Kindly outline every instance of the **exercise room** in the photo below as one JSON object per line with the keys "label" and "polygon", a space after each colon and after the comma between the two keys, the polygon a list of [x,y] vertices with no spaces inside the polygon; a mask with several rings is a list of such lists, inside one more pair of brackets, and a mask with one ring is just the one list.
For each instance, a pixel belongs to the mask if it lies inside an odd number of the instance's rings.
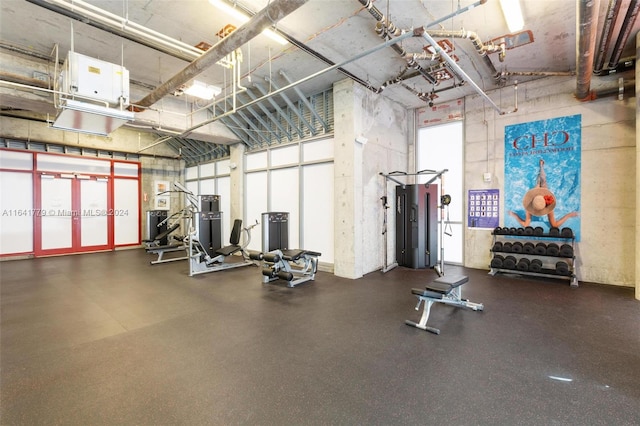
{"label": "exercise room", "polygon": [[640,418],[640,236],[636,76],[640,3],[635,1],[443,0],[100,0],[5,0],[0,7],[0,425],[78,424],[108,425],[637,425]]}

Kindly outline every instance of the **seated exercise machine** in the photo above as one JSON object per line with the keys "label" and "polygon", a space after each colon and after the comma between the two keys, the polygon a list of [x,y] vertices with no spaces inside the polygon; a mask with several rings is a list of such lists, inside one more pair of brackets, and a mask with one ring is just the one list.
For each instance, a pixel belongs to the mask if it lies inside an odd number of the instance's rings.
{"label": "seated exercise machine", "polygon": [[467,276],[453,276],[440,276],[431,283],[427,285],[425,290],[417,289],[412,289],[412,293],[418,298],[418,303],[415,310],[419,310],[421,303],[424,303],[422,316],[418,324],[409,320],[404,321],[406,324],[436,334],[440,334],[440,330],[431,326],[427,326],[431,308],[434,303],[441,303],[459,307],[467,308],[476,311],[482,311],[484,307],[482,303],[474,303],[461,298],[461,286],[469,280]]}
{"label": "seated exercise machine", "polygon": [[269,212],[262,214],[262,253],[251,255],[253,260],[262,260],[262,272],[264,285],[279,280],[287,281],[287,287],[294,287],[302,283],[315,280],[315,273],[317,272],[319,252],[301,249],[288,249],[289,219],[289,212]]}
{"label": "seated exercise machine", "polygon": [[305,282],[314,280],[317,269],[317,260],[321,253],[317,252],[298,249],[290,250],[283,250],[278,249],[262,254],[263,266],[262,272],[263,276],[263,283],[268,283],[280,279],[288,282],[288,287],[294,287]]}
{"label": "seated exercise machine", "polygon": [[[174,222],[171,226],[167,226],[170,220],[174,219],[176,216],[181,217],[183,213],[182,211],[167,217],[165,212],[157,211],[149,211],[147,219],[149,228],[149,232],[156,229],[164,229],[152,238],[144,240],[146,252],[157,255],[157,260],[149,262],[152,264],[157,264],[170,262],[187,259],[187,246],[184,242],[184,237],[173,235],[170,235],[175,231],[181,227],[179,221]],[[172,252],[184,252],[184,256],[176,257],[164,258],[164,254]],[[155,225],[151,225],[152,219],[162,219]],[[170,238],[174,239],[176,243],[169,243]],[[164,213],[164,220],[159,214]]]}
{"label": "seated exercise machine", "polygon": [[[193,276],[197,274],[206,273],[244,266],[255,265],[251,258],[250,254],[245,250],[250,241],[250,232],[252,228],[256,226],[258,222],[248,227],[242,228],[242,220],[236,219],[230,236],[229,245],[218,248],[211,248],[207,249],[196,237],[196,232],[192,233],[189,237],[189,255],[188,253],[190,267],[189,276]],[[244,244],[240,244],[242,230],[247,233],[247,238]]]}

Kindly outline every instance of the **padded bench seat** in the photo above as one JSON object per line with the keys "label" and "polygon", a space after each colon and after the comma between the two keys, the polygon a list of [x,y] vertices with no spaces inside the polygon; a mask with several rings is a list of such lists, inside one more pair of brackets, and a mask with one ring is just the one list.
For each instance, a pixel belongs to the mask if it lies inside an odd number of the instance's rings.
{"label": "padded bench seat", "polygon": [[291,249],[287,250],[281,250],[283,255],[283,259],[289,261],[294,261],[299,259],[303,256],[307,255],[317,257],[321,256],[321,253],[307,250],[299,249]]}

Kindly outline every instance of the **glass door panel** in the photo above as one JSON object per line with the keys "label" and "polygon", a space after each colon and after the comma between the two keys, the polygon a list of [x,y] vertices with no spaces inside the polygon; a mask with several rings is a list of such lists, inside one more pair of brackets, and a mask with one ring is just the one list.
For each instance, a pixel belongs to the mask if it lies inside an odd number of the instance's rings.
{"label": "glass door panel", "polygon": [[80,243],[81,247],[108,246],[108,222],[109,214],[107,201],[108,199],[108,184],[107,180],[79,180],[80,188]]}
{"label": "glass door panel", "polygon": [[49,175],[41,175],[41,250],[65,249],[72,248],[73,242],[73,227],[72,223],[75,217],[72,204],[72,188],[73,180],[68,178],[56,177]]}

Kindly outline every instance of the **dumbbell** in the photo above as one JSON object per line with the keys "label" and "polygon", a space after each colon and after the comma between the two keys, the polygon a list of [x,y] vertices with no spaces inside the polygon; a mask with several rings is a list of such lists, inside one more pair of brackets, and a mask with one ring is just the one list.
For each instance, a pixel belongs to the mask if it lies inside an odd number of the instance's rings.
{"label": "dumbbell", "polygon": [[534,254],[539,255],[545,255],[546,253],[546,245],[547,244],[539,242],[541,243],[537,243],[534,249]]}
{"label": "dumbbell", "polygon": [[518,254],[523,252],[523,243],[521,242],[515,242],[513,243],[512,244],[512,252],[514,253],[518,253]]}
{"label": "dumbbell", "polygon": [[564,261],[558,261],[556,264],[556,269],[555,267],[556,274],[561,275],[569,275],[569,265]]}
{"label": "dumbbell", "polygon": [[517,270],[525,272],[529,270],[530,260],[527,258],[521,258],[518,262],[516,266],[516,268]]}
{"label": "dumbbell", "polygon": [[535,245],[531,242],[527,242],[523,244],[523,253],[528,254],[534,254]]}
{"label": "dumbbell", "polygon": [[558,256],[560,251],[558,244],[554,243],[550,243],[547,245],[546,254],[549,256]]}
{"label": "dumbbell", "polygon": [[541,272],[542,268],[542,261],[539,259],[532,259],[530,262],[529,267],[529,271],[538,273]]}
{"label": "dumbbell", "polygon": [[494,243],[492,250],[494,252],[499,252],[503,251],[503,243],[499,241],[498,241]]}
{"label": "dumbbell", "polygon": [[494,255],[494,257],[492,259],[490,264],[491,268],[503,268],[503,263],[504,257],[500,255]]}
{"label": "dumbbell", "polygon": [[563,244],[560,248],[560,252],[559,254],[564,257],[572,258],[574,254],[574,252],[573,247],[569,244]]}
{"label": "dumbbell", "polygon": [[509,242],[504,242],[502,247],[502,251],[505,252],[509,253],[513,251],[512,250],[513,243]]}
{"label": "dumbbell", "polygon": [[506,256],[503,261],[503,267],[506,269],[515,269],[517,264],[517,261],[515,257],[513,256]]}

